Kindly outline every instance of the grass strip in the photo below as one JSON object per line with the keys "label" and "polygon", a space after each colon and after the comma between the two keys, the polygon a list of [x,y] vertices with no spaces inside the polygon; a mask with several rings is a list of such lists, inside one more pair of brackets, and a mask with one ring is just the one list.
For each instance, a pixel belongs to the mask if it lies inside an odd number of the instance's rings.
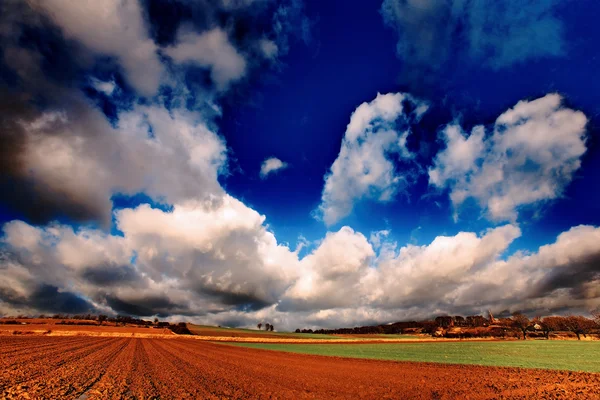
{"label": "grass strip", "polygon": [[359,358],[383,360],[425,362],[530,368],[595,372],[600,372],[600,341],[557,341],[531,340],[530,341],[478,342],[403,343],[351,344],[284,344],[262,343],[231,343],[231,345],[260,349],[290,352],[315,355]]}

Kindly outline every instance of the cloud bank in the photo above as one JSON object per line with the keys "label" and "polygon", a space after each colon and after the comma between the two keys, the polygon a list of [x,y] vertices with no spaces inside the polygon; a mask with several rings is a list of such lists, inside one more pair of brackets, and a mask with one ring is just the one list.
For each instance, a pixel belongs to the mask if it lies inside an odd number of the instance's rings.
{"label": "cloud bank", "polygon": [[380,238],[379,249],[363,235],[347,226],[329,233],[317,247],[302,258],[276,240],[264,225],[264,217],[232,197],[227,196],[200,203],[177,205],[168,212],[145,205],[116,212],[117,225],[124,236],[109,235],[94,229],[78,229],[58,224],[38,228],[17,220],[4,225],[2,274],[0,311],[4,313],[43,311],[81,312],[85,310],[152,316],[189,316],[201,321],[251,326],[262,316],[287,329],[302,326],[335,326],[428,317],[440,313],[462,314],[521,309],[544,313],[565,309],[589,310],[600,305],[600,294],[597,290],[600,277],[600,228],[581,225],[560,234],[555,242],[541,247],[534,253],[518,252],[505,256],[506,248],[522,234],[517,225],[505,225],[480,233],[460,232],[452,236],[439,236],[427,245],[402,245]]}

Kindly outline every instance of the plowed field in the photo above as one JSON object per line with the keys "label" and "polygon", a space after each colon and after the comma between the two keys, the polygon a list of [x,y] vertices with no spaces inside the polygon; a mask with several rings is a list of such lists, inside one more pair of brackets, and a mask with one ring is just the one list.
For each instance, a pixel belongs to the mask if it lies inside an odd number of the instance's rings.
{"label": "plowed field", "polygon": [[499,398],[580,399],[600,398],[600,374],[540,370],[395,362],[316,356],[250,349],[193,340],[92,337],[33,337],[0,337],[0,398],[71,398],[75,399],[146,398],[280,398],[289,399],[308,398],[323,399],[336,398],[495,399]]}
{"label": "plowed field", "polygon": [[25,334],[48,334],[54,336],[72,336],[77,334],[95,336],[137,336],[142,337],[156,335],[173,335],[173,332],[167,328],[148,328],[132,326],[96,325],[65,325],[41,322],[33,321],[35,322],[29,322],[25,325],[4,324],[0,324],[0,335],[10,335],[16,331]]}

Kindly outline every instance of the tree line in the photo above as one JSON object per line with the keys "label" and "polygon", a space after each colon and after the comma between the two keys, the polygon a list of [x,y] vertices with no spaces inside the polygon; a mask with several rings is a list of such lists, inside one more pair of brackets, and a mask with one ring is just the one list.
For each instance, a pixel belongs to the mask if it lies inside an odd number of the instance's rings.
{"label": "tree line", "polygon": [[[516,336],[521,337],[525,340],[529,336],[542,336],[547,339],[554,332],[571,332],[580,340],[581,336],[586,337],[591,333],[600,333],[600,311],[592,312],[592,318],[577,315],[537,317],[531,319],[521,312],[516,312],[507,318],[495,318],[491,315],[487,318],[481,315],[467,316],[439,316],[432,320],[416,321],[405,321],[379,325],[332,329],[296,329],[295,333],[340,334],[350,335],[355,334],[397,334],[420,333],[451,338],[462,338],[491,336],[498,337]],[[467,328],[465,329],[451,329],[453,328]]]}
{"label": "tree line", "polygon": [[546,339],[549,339],[550,333],[563,331],[567,332],[571,332],[576,335],[578,340],[581,340],[581,336],[587,337],[587,335],[593,332],[597,332],[600,328],[600,313],[594,313],[592,319],[577,315],[563,316],[550,316],[542,318],[538,317],[531,319],[519,312],[515,312],[510,320],[511,326],[519,330],[522,334],[523,340],[527,339],[528,332],[540,330]]}

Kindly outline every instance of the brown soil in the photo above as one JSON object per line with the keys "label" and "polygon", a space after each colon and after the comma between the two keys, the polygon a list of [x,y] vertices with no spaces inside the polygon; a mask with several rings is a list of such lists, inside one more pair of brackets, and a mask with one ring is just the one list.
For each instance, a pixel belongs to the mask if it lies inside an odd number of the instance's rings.
{"label": "brown soil", "polygon": [[54,324],[41,321],[36,323],[30,322],[25,325],[19,324],[0,324],[0,335],[23,334],[46,334],[54,336],[67,335],[76,335],[80,334],[102,336],[100,335],[113,336],[136,336],[159,335],[173,335],[173,332],[167,328],[148,328],[132,326],[98,325],[66,325]]}
{"label": "brown soil", "polygon": [[2,336],[0,342],[0,398],[69,398],[73,399],[150,398],[160,399],[175,398],[230,398],[333,399],[337,398],[420,399],[588,399],[600,397],[600,375],[588,373],[415,363],[336,358],[257,350],[192,340],[85,337]]}
{"label": "brown soil", "polygon": [[187,326],[194,335],[206,337],[218,337],[223,338],[227,337],[232,338],[284,338],[297,339],[298,335],[289,335],[258,330],[254,332],[244,331],[238,330],[234,328],[232,329],[222,329],[224,328],[212,329],[209,327],[189,325]]}
{"label": "brown soil", "polygon": [[[117,327],[123,327],[123,323],[118,325],[114,322],[104,321],[100,326],[97,320],[76,319],[68,318],[54,319],[56,318],[20,318],[2,317],[0,320],[0,326],[4,324],[11,326],[16,325],[12,322],[17,322],[17,325],[53,325],[60,326],[67,325],[86,326]],[[126,326],[139,327],[138,325],[128,325]]]}

